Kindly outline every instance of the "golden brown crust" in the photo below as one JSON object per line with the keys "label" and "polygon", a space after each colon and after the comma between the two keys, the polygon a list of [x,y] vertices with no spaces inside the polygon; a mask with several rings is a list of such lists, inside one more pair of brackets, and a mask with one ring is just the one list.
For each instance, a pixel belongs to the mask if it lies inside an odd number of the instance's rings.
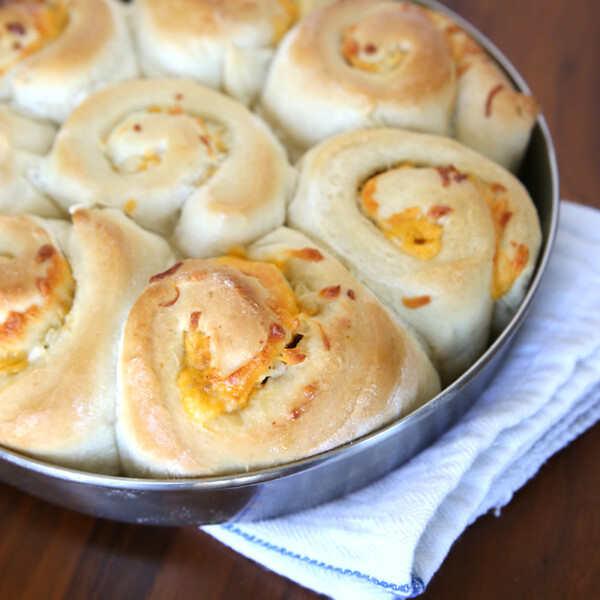
{"label": "golden brown crust", "polygon": [[[240,258],[223,261],[185,261],[169,274],[151,283],[133,307],[122,340],[120,370],[121,404],[119,410],[118,437],[126,471],[132,474],[182,476],[236,472],[269,466],[315,454],[360,436],[415,408],[439,391],[437,376],[414,338],[398,327],[377,301],[339,263],[319,252],[305,252],[305,248],[315,249],[311,241],[295,231],[279,229],[248,249],[249,264]],[[210,340],[211,374],[203,380],[208,391],[221,375],[229,378],[229,395],[242,375],[270,343],[277,345],[274,359],[256,380],[246,401],[201,420],[189,416],[187,395],[193,392],[176,384],[187,364],[183,340],[196,327]],[[287,288],[285,304],[274,302],[273,288]]]}
{"label": "golden brown crust", "polygon": [[[374,8],[372,2],[352,1],[338,3],[315,13],[303,22],[295,41],[289,49],[289,59],[293,64],[301,67],[305,65],[314,70],[310,74],[319,78],[318,85],[335,88],[331,79],[332,72],[340,76],[337,83],[350,93],[356,93],[365,99],[372,108],[381,107],[387,102],[416,106],[431,102],[431,97],[442,93],[453,83],[453,68],[448,49],[437,29],[430,21],[426,11],[415,5],[384,1]],[[333,31],[338,31],[341,42],[337,39],[332,43]],[[379,77],[368,77],[366,73],[379,75]]]}
{"label": "golden brown crust", "polygon": [[[304,19],[279,47],[269,72],[259,108],[296,157],[319,141],[342,132],[372,127],[390,126],[443,135],[451,135],[508,168],[517,170],[539,110],[537,103],[532,97],[517,92],[502,72],[478,44],[446,15],[410,3],[385,0],[346,0],[332,3]],[[503,91],[494,99],[492,111],[489,95],[500,84]]]}
{"label": "golden brown crust", "polygon": [[184,0],[174,3],[169,0],[140,0],[134,4],[133,26],[136,34],[142,67],[146,75],[157,77],[172,76],[191,78],[205,85],[225,91],[249,105],[262,86],[267,67],[272,55],[272,49],[294,24],[299,15],[300,8],[294,0]]}
{"label": "golden brown crust", "polygon": [[294,22],[297,15],[292,2],[276,0],[251,0],[243,2],[236,0],[181,0],[175,4],[164,0],[139,0],[137,8],[138,14],[148,20],[154,33],[161,39],[185,40],[188,36],[218,39],[225,43],[244,42],[244,34],[248,35],[248,27],[253,28],[251,37],[259,39],[258,44],[266,46],[273,44],[285,30],[281,31],[280,26],[287,24],[289,28]]}
{"label": "golden brown crust", "polygon": [[[5,270],[0,288],[2,298],[3,328],[29,315],[32,326],[25,329],[12,346],[1,342],[2,351],[9,356],[21,356],[22,364],[7,368],[7,361],[0,377],[0,443],[24,453],[48,461],[89,471],[115,473],[118,469],[113,427],[117,339],[128,309],[150,273],[166,264],[171,258],[171,253],[164,241],[144,232],[118,213],[79,209],[73,213],[73,226],[63,222],[42,221],[33,217],[11,216],[0,217],[8,233],[2,236],[1,268]],[[27,297],[13,293],[18,288],[24,290],[27,281],[30,292]]]}
{"label": "golden brown crust", "polygon": [[281,44],[269,72],[260,107],[265,116],[284,137],[296,154],[325,138],[346,130],[386,124],[447,134],[455,95],[454,66],[445,39],[429,19],[425,10],[414,5],[388,1],[349,0],[344,2],[335,2],[309,15]]}
{"label": "golden brown crust", "polygon": [[102,85],[137,75],[137,67],[126,26],[120,13],[121,7],[110,0],[67,0],[47,1],[23,0],[4,4],[0,8],[0,23],[10,22],[8,34],[14,37],[13,43],[4,46],[4,51],[0,56],[0,87],[3,97],[12,98],[16,106],[27,113],[61,122],[83,97]]}
{"label": "golden brown crust", "polygon": [[[49,329],[59,327],[71,306],[74,288],[74,283],[68,263],[54,244],[52,238],[45,229],[26,216],[16,215],[0,219],[2,231],[2,257],[0,261],[0,349],[1,354],[0,365],[20,360],[25,366],[30,348],[42,342]],[[0,376],[4,377],[8,370],[0,368]],[[13,367],[7,374],[19,371]]]}
{"label": "golden brown crust", "polygon": [[457,100],[453,118],[454,137],[459,141],[483,154],[513,172],[517,172],[522,160],[533,127],[540,110],[540,105],[532,96],[518,92],[501,69],[497,66],[482,48],[447,16],[431,11],[430,16],[445,34],[457,67]]}

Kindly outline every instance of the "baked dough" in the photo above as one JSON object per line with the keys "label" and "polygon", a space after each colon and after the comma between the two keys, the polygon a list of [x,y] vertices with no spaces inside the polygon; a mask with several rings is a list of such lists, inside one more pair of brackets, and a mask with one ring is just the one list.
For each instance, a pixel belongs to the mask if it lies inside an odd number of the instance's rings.
{"label": "baked dough", "polygon": [[0,444],[44,461],[97,473],[117,473],[119,469],[114,427],[117,342],[129,309],[151,274],[163,268],[173,260],[171,250],[163,240],[144,231],[118,212],[80,209],[73,212],[73,223],[20,215],[0,216]]}
{"label": "baked dough", "polygon": [[439,379],[421,347],[407,331],[398,326],[376,299],[334,259],[321,252],[309,239],[297,232],[282,227],[250,247],[246,258],[228,257],[207,261],[192,259],[174,265],[166,272],[155,277],[132,308],[120,347],[120,401],[117,428],[119,447],[125,471],[128,475],[182,477],[240,472],[281,464],[321,452],[363,435],[417,408],[439,392]]}
{"label": "baked dough", "polygon": [[302,162],[298,189],[289,209],[289,223],[325,245],[404,322],[408,323],[426,340],[445,385],[462,374],[486,349],[494,309],[497,329],[505,326],[522,299],[536,263],[541,237],[536,210],[525,189],[514,176],[488,159],[450,139],[392,129],[380,129],[344,134],[323,143],[307,153]]}
{"label": "baked dough", "polygon": [[329,0],[220,0],[137,0],[134,5],[132,22],[143,72],[150,77],[178,77],[189,78],[208,86],[225,92],[248,105],[252,103],[263,85],[274,49],[286,32],[303,16]]}
{"label": "baked dough", "polygon": [[39,186],[66,208],[76,203],[92,206],[118,207],[144,227],[165,235],[173,235],[173,241],[186,256],[203,257],[226,253],[231,246],[249,243],[284,222],[286,201],[291,193],[295,174],[280,144],[264,124],[241,104],[215,91],[185,80],[138,80],[117,84],[94,94],[78,107],[61,128],[52,151],[33,178]]}
{"label": "baked dough", "polygon": [[282,42],[270,69],[260,104],[260,110],[292,149],[294,156],[324,139],[342,131],[386,124],[448,134],[455,93],[455,69],[446,41],[437,28],[427,17],[426,11],[416,6],[392,1],[348,0],[343,2],[334,2],[312,13]]}
{"label": "baked dough", "polygon": [[23,117],[4,105],[0,105],[0,214],[29,213],[45,217],[62,217],[59,208],[31,184],[26,173],[40,163],[40,155],[48,153],[57,129],[51,124]]}
{"label": "baked dough", "polygon": [[[186,79],[121,80],[137,77],[137,61],[119,4],[111,0],[11,0],[0,3],[0,97],[22,112],[64,123],[54,145],[56,127],[0,105],[0,213],[31,213],[0,216],[0,444],[39,459],[85,471],[159,477],[221,475],[274,466],[325,451],[377,429],[428,402],[441,388],[432,360],[446,385],[465,371],[487,347],[490,331],[506,326],[526,292],[540,246],[538,217],[523,187],[501,168],[446,138],[379,129],[381,125],[429,131],[453,137],[517,171],[540,107],[532,97],[519,93],[483,49],[447,16],[411,4],[386,0],[178,0],[137,0],[130,9],[144,75],[189,77],[253,105],[277,51],[258,109],[296,157],[323,139],[348,129],[359,130],[328,141],[306,154],[288,222],[313,238],[281,226],[297,177],[270,128],[238,102]],[[169,238],[188,259],[178,263],[167,242],[131,221]],[[45,218],[66,216],[70,208],[73,223]],[[115,396],[119,398],[115,440]]]}
{"label": "baked dough", "polygon": [[79,102],[91,92],[110,83],[138,76],[137,63],[128,30],[122,14],[123,5],[113,0],[7,0],[0,7],[0,26],[2,33],[0,48],[0,100],[11,100],[19,110],[37,117],[62,122]]}
{"label": "baked dough", "polygon": [[517,172],[521,163],[540,109],[539,103],[530,95],[518,92],[504,73],[478,44],[449,18],[441,13],[430,11],[430,15],[446,35],[457,69],[457,95],[453,118],[453,136],[462,143],[472,148],[513,172]]}
{"label": "baked dough", "polygon": [[262,86],[268,65],[273,55],[273,48],[283,35],[294,23],[297,17],[297,9],[292,1],[268,0],[252,0],[244,2],[237,0],[182,0],[175,3],[170,0],[137,0],[134,6],[134,12],[132,21],[144,74],[153,77],[181,77],[193,79],[210,87],[227,92],[246,104],[250,103]]}
{"label": "baked dough", "polygon": [[452,135],[508,168],[517,169],[539,110],[536,100],[515,91],[508,80],[480,47],[450,19],[444,15],[410,3],[387,0],[340,0],[317,10],[302,21],[281,43],[271,65],[259,107],[261,113],[280,136],[295,157],[322,140],[345,131],[374,127],[390,126],[443,135]]}

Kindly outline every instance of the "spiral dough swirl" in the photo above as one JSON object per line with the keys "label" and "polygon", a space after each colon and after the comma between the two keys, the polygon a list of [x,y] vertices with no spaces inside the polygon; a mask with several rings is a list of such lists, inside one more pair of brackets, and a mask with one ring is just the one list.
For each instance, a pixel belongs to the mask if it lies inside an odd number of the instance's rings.
{"label": "spiral dough swirl", "polygon": [[518,168],[539,110],[537,101],[516,91],[508,79],[478,44],[446,15],[410,3],[385,0],[340,0],[322,8],[301,21],[280,45],[271,65],[259,106],[263,114],[296,156],[323,140],[341,132],[366,128],[388,126],[454,137],[511,170]]}
{"label": "spiral dough swirl", "polygon": [[[118,212],[79,208],[73,214],[73,224],[21,215],[0,216],[0,444],[46,461],[93,472],[116,473],[119,468],[114,429],[116,344],[128,310],[150,274],[165,267],[173,258],[165,241],[144,231]],[[113,288],[119,293],[106,293]]]}
{"label": "spiral dough swirl", "polygon": [[540,245],[541,233],[535,208],[524,187],[508,171],[451,139],[390,129],[375,129],[342,135],[325,142],[308,153],[303,161],[298,190],[289,210],[289,222],[329,247],[401,318],[421,334],[430,347],[444,382],[448,383],[464,372],[486,348],[492,320],[496,331],[505,326],[521,301],[534,268]]}
{"label": "spiral dough swirl", "polygon": [[295,177],[283,150],[269,130],[242,105],[214,91],[184,80],[138,80],[112,86],[93,95],[76,110],[60,130],[52,151],[35,177],[41,187],[65,207],[78,204],[118,207],[144,227],[165,235],[173,235],[174,241],[186,256],[209,256],[227,252],[231,246],[248,243],[283,223],[286,200]]}
{"label": "spiral dough swirl", "polygon": [[41,118],[62,122],[79,102],[92,91],[113,82],[134,77],[139,73],[127,27],[119,5],[109,0],[8,0],[0,4],[0,99],[10,99],[18,109]]}
{"label": "spiral dough swirl", "polygon": [[132,309],[122,338],[120,372],[121,395],[117,428],[120,451],[128,474],[163,476],[186,476],[237,472],[278,464],[320,452],[358,437],[415,408],[439,391],[439,380],[421,348],[407,332],[396,325],[380,304],[336,261],[324,255],[310,240],[297,232],[281,228],[251,246],[245,258],[230,256],[208,261],[192,259],[177,264],[153,278]]}

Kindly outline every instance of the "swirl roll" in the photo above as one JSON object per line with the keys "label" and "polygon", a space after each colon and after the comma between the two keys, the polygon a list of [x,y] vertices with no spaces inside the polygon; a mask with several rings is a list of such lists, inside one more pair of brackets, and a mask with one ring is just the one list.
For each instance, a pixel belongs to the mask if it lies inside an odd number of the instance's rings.
{"label": "swirl roll", "polygon": [[20,110],[38,117],[62,122],[79,102],[92,91],[110,83],[137,76],[137,63],[127,27],[122,14],[123,7],[112,0],[7,0],[0,5],[0,26],[2,33],[0,48],[0,98],[9,99]]}
{"label": "swirl roll", "polygon": [[151,273],[172,261],[171,251],[163,240],[144,231],[119,213],[82,209],[73,211],[73,224],[25,215],[0,215],[0,444],[43,460],[87,471],[106,473],[118,473],[118,459],[114,430],[116,351],[119,334],[130,307]]}
{"label": "swirl roll", "polygon": [[[506,78],[478,45],[447,17],[413,4],[388,0],[339,0],[319,9],[303,20],[282,42],[271,65],[260,103],[260,111],[296,156],[322,140],[345,131],[376,127],[388,126],[457,137],[510,168],[517,166],[527,144],[538,111],[537,102],[516,92]],[[456,133],[452,128],[456,119]]]}
{"label": "swirl roll", "polygon": [[455,23],[443,14],[430,11],[429,15],[445,34],[457,71],[456,103],[453,116],[453,136],[462,143],[472,148],[513,172],[517,172],[528,144],[533,126],[540,111],[539,103],[532,96],[516,91],[513,85],[482,48]]}
{"label": "swirl roll", "polygon": [[444,39],[422,9],[407,4],[350,0],[346,2],[335,2],[309,15],[281,44],[271,67],[260,103],[261,111],[297,153],[340,131],[386,124],[421,129],[441,134],[449,134],[449,123],[454,97],[455,79],[454,66]]}
{"label": "swirl roll", "polygon": [[439,379],[421,347],[409,333],[400,327],[374,297],[335,260],[323,254],[309,239],[299,233],[282,227],[251,246],[245,258],[229,256],[211,260],[187,259],[152,279],[131,310],[123,335],[120,358],[120,405],[118,409],[117,436],[125,471],[130,475],[183,476],[230,473],[275,465],[324,451],[364,434],[419,406],[439,392]]}
{"label": "swirl roll", "polygon": [[27,118],[16,113],[6,106],[0,105],[0,214],[29,213],[44,217],[60,217],[61,214],[57,206],[35,188],[27,178],[27,172],[38,165],[42,155],[49,151],[57,129],[51,124]]}
{"label": "swirl roll", "polygon": [[312,149],[303,159],[298,190],[289,208],[289,223],[325,245],[404,322],[414,328],[427,341],[444,383],[452,381],[474,362],[486,347],[493,317],[497,330],[505,325],[523,298],[535,265],[541,241],[541,232],[535,207],[525,189],[514,176],[488,159],[450,139],[389,129],[345,133]]}
{"label": "swirl roll", "polygon": [[77,203],[93,206],[119,207],[143,227],[165,235],[173,235],[173,241],[185,255],[199,257],[226,253],[232,245],[247,244],[283,223],[286,201],[294,181],[294,170],[290,167],[283,149],[265,125],[241,104],[217,92],[185,80],[136,80],[115,85],[94,94],[79,106],[59,131],[54,147],[34,177],[39,186],[66,208]]}
{"label": "swirl roll", "polygon": [[135,3],[132,22],[136,36],[142,69],[146,75],[153,77],[181,77],[193,79],[207,86],[227,92],[245,103],[249,103],[261,87],[275,45],[283,35],[294,23],[298,15],[298,8],[292,0],[254,0],[242,3],[236,0],[184,0],[174,3],[169,0],[139,0]]}
{"label": "swirl roll", "polygon": [[192,79],[210,87],[226,92],[246,104],[251,104],[262,87],[274,49],[286,32],[303,16],[327,0],[214,0],[181,0],[175,3],[170,0],[136,0],[132,22],[138,45],[141,66],[145,75],[152,77],[180,77]]}

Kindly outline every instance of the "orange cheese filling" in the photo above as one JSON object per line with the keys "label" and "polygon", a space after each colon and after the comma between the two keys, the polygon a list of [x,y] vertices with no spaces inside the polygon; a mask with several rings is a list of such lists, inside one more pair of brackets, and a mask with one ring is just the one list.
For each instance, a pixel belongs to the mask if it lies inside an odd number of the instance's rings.
{"label": "orange cheese filling", "polygon": [[[68,263],[50,244],[42,245],[35,258],[36,267],[32,265],[32,271],[37,271],[47,263],[47,267],[37,275],[33,275],[36,290],[31,290],[31,293],[37,295],[39,300],[24,310],[9,311],[4,320],[0,325],[0,375],[12,375],[24,370],[29,366],[28,352],[37,344],[42,343],[50,329],[60,327],[71,307],[74,294],[74,281]],[[27,281],[15,286],[14,281],[7,283],[11,277],[3,275],[2,265],[0,262],[0,305],[10,305],[11,297],[16,290],[18,296],[29,287]]]}
{"label": "orange cheese filling", "polygon": [[511,245],[516,249],[511,259],[506,252],[501,249],[502,242],[505,230],[513,214],[508,208],[508,200],[505,194],[506,190],[501,184],[489,184],[470,176],[472,183],[477,186],[484,198],[491,212],[496,236],[493,264],[493,273],[490,293],[493,300],[497,300],[508,293],[519,276],[529,261],[529,249],[522,243],[511,242]]}
{"label": "orange cheese filling", "polygon": [[141,172],[146,171],[153,168],[157,166],[161,163],[161,157],[151,151],[147,151],[141,158],[140,156],[136,169],[137,172]]}
{"label": "orange cheese filling", "polygon": [[[363,211],[382,232],[405,252],[421,260],[429,260],[438,255],[442,247],[443,226],[438,221],[452,211],[450,207],[442,205],[431,207],[424,216],[419,208],[412,207],[386,218],[379,218],[379,204],[375,198],[377,191],[377,182],[381,173],[366,180],[360,193],[360,197]],[[440,184],[444,187],[467,181],[475,187],[489,208],[494,226],[495,236],[495,252],[493,260],[493,272],[490,293],[494,301],[508,293],[529,261],[529,249],[522,243],[510,242],[515,251],[508,253],[502,249],[506,228],[512,216],[506,194],[506,188],[499,183],[489,183],[471,174],[460,173],[453,165],[435,167],[440,176]],[[412,164],[407,163],[395,168],[415,168]]]}
{"label": "orange cheese filling", "polygon": [[61,1],[51,2],[45,2],[41,0],[14,0],[7,2],[3,2],[0,9],[0,26],[2,33],[0,40],[0,76],[24,59],[38,51],[58,37],[69,23],[69,15],[66,3]]}
{"label": "orange cheese filling", "polygon": [[6,356],[0,359],[0,374],[11,375],[15,374],[25,369],[29,364],[27,355],[23,353],[18,353],[20,354],[10,356]]}
{"label": "orange cheese filling", "polygon": [[126,201],[124,208],[125,213],[129,215],[133,215],[137,207],[137,203],[134,199],[130,199]]}
{"label": "orange cheese filling", "polygon": [[356,36],[357,25],[346,27],[342,32],[342,38],[340,48],[340,52],[342,56],[348,64],[355,68],[372,73],[385,73],[394,70],[401,64],[405,57],[406,52],[396,45],[379,46],[372,42],[368,42],[361,45]]}
{"label": "orange cheese filling", "polygon": [[491,293],[493,299],[496,300],[508,293],[516,280],[527,264],[529,260],[529,249],[523,244],[514,244],[515,248],[514,256],[511,259],[504,251],[499,251],[495,257]]}
{"label": "orange cheese filling", "polygon": [[421,260],[429,260],[438,255],[442,247],[442,241],[443,227],[436,223],[431,223],[426,217],[422,216],[420,209],[416,207],[412,207],[381,221],[381,227],[386,237],[399,244],[402,251]]}
{"label": "orange cheese filling", "polygon": [[379,206],[374,197],[377,190],[377,175],[367,181],[363,187],[361,194],[361,198],[364,211],[385,236],[398,245],[403,252],[421,260],[429,260],[438,255],[442,247],[443,226],[436,222],[440,217],[434,213],[429,213],[424,216],[418,207],[412,207],[386,218],[378,218]]}
{"label": "orange cheese filling", "polygon": [[379,210],[379,205],[375,199],[374,196],[377,190],[377,177],[372,177],[364,184],[361,194],[361,198],[364,211],[369,217],[376,218]]}
{"label": "orange cheese filling", "polygon": [[[201,131],[196,142],[205,149],[208,159],[213,162],[217,162],[228,152],[228,148],[223,139],[225,132],[224,128],[216,124],[208,125],[203,119],[186,114],[179,104],[171,106],[150,105],[144,111],[150,115],[186,116],[200,127]],[[163,152],[157,152],[153,149],[137,150],[136,146],[142,143],[142,147],[152,145],[152,141],[141,138],[134,144],[132,154],[119,162],[109,158],[112,170],[118,173],[133,174],[143,173],[158,167],[163,161]],[[141,119],[137,122],[127,121],[116,130],[117,137],[133,134],[142,135],[148,128],[147,124]],[[198,186],[202,185],[215,174],[218,169],[218,165],[210,164],[194,184]],[[104,140],[104,144],[111,143],[110,136]],[[136,209],[134,208],[126,211],[130,214]]]}
{"label": "orange cheese filling", "polygon": [[300,326],[298,306],[294,294],[286,280],[276,267],[268,263],[252,262],[239,257],[229,256],[213,260],[217,263],[238,268],[246,276],[256,278],[268,292],[265,302],[274,317],[260,351],[249,362],[232,373],[223,374],[211,364],[211,337],[202,332],[202,313],[194,313],[193,327],[184,333],[184,354],[182,368],[176,380],[185,412],[197,423],[203,424],[223,413],[231,413],[242,409],[246,406],[255,387],[267,377],[270,368],[278,361],[286,365],[300,364],[306,357],[298,347],[288,347],[295,331]]}

